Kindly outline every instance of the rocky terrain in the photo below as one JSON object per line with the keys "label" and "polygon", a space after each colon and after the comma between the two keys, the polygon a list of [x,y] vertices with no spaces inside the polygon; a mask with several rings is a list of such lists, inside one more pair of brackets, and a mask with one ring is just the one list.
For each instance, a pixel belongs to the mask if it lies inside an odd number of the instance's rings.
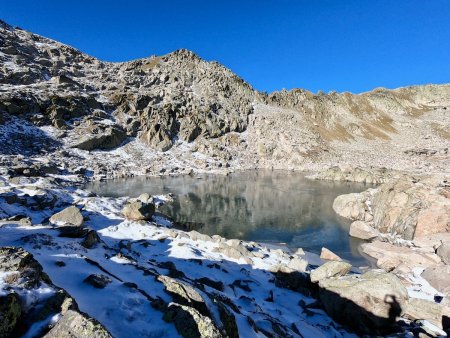
{"label": "rocky terrain", "polygon": [[[450,85],[423,85],[390,90],[378,89],[365,93],[311,93],[302,89],[262,94],[220,64],[205,61],[188,50],[121,63],[103,62],[70,47],[0,21],[0,336],[147,337],[348,337],[364,335],[403,336],[445,336],[449,329],[450,265],[449,250],[450,236]],[[337,213],[352,220],[350,235],[367,240],[361,250],[376,260],[379,269],[355,268],[324,248],[321,257],[305,252],[268,248],[262,245],[174,229],[171,221],[157,210],[160,203],[170,203],[168,196],[143,195],[138,198],[103,198],[77,187],[83,181],[138,175],[179,175],[208,171],[220,173],[255,168],[310,170],[312,178],[376,183],[380,186],[358,194],[338,196],[333,207]]]}

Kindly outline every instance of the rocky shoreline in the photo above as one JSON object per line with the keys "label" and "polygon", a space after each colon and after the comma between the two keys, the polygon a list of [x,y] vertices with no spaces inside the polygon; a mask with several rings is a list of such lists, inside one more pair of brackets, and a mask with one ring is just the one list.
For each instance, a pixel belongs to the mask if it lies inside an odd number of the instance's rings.
{"label": "rocky shoreline", "polygon": [[[324,249],[321,257],[299,250],[295,252],[267,248],[259,244],[173,229],[170,221],[155,209],[154,198],[147,194],[134,198],[103,198],[82,190],[72,188],[74,176],[45,174],[36,177],[4,176],[0,178],[1,245],[4,250],[20,250],[21,255],[32,254],[53,282],[71,295],[86,314],[66,317],[64,311],[56,307],[50,316],[60,319],[40,323],[40,329],[49,336],[73,324],[94,318],[104,325],[104,335],[123,336],[126,329],[141,334],[147,330],[191,337],[187,332],[195,332],[193,336],[206,337],[267,335],[290,336],[304,336],[319,330],[323,336],[362,334],[400,334],[424,332],[429,335],[442,335],[449,314],[448,279],[442,275],[448,265],[447,248],[439,246],[439,255],[430,251],[443,237],[419,237],[425,244],[420,248],[418,239],[411,241],[395,236],[383,236],[379,230],[371,242],[363,245],[364,252],[376,259],[380,270],[369,270],[363,273]],[[106,289],[110,287],[127,289],[119,303],[123,306],[130,292],[142,298],[136,311],[107,304],[97,309],[82,293]],[[358,222],[367,222],[367,202],[356,196],[364,193],[339,196],[334,205],[337,212]],[[147,328],[113,323],[117,316],[129,315],[131,325],[136,319],[144,300],[161,320]],[[20,298],[23,279],[3,278],[2,289]],[[16,319],[21,330],[35,328],[37,324],[24,307]],[[69,274],[80,282],[69,281],[60,275],[73,265],[76,269]],[[26,290],[34,292],[45,282],[39,281]],[[2,267],[2,274],[10,275],[16,271]],[[1,256],[7,267],[10,254]],[[287,300],[298,299],[294,308]],[[85,330],[76,336],[90,336]],[[376,188],[381,191],[391,181]],[[150,283],[157,284],[151,288],[143,285]],[[273,317],[274,309],[281,315]]]}

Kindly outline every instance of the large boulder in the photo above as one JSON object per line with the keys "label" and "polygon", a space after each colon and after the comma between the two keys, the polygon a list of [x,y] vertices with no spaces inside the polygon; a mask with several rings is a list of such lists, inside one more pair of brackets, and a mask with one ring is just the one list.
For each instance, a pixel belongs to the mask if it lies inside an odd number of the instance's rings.
{"label": "large boulder", "polygon": [[367,191],[363,193],[354,193],[342,195],[336,197],[333,203],[333,208],[336,213],[341,216],[353,220],[365,220],[366,216],[368,213],[368,207],[367,203],[368,197]]}
{"label": "large boulder", "polygon": [[428,177],[419,179],[408,176],[402,176],[401,178],[382,185],[379,188],[372,201],[373,216],[375,225],[380,232],[387,233],[395,233],[400,235],[405,239],[410,240],[436,233],[450,232],[450,200],[448,190],[445,186],[440,186],[441,178],[437,177]]}
{"label": "large boulder", "polygon": [[50,217],[50,222],[55,225],[60,226],[82,226],[84,221],[84,219],[78,207],[76,206],[71,206],[67,208],[66,208]]}
{"label": "large boulder", "polygon": [[193,308],[188,306],[175,303],[170,303],[163,317],[165,321],[172,322],[180,335],[186,338],[220,338],[224,336],[221,333],[210,318],[201,314],[200,312]]}
{"label": "large boulder", "polygon": [[132,220],[150,220],[153,215],[155,211],[155,205],[152,203],[146,203],[139,201],[133,201],[128,203],[123,207],[122,212],[125,218]]}
{"label": "large boulder", "polygon": [[167,293],[172,297],[173,301],[179,304],[188,306],[195,309],[205,316],[209,316],[210,314],[205,302],[202,296],[194,288],[189,285],[185,283],[180,282],[170,277],[161,275],[156,278],[159,282],[163,283],[166,294]]}
{"label": "large boulder", "polygon": [[319,297],[326,311],[332,318],[341,323],[350,326],[359,333],[364,334],[384,334],[389,331],[396,322],[396,318],[402,314],[405,310],[408,298],[407,291],[398,278],[392,274],[377,270],[373,270],[361,275],[351,275],[339,278],[329,278],[320,280],[319,285]]}

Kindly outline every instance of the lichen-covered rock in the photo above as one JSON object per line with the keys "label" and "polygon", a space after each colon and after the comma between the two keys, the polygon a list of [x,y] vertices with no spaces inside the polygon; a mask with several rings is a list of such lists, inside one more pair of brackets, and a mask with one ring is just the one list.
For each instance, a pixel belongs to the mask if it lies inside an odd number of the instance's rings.
{"label": "lichen-covered rock", "polygon": [[317,268],[312,271],[310,275],[311,282],[316,283],[321,281],[321,280],[333,277],[337,277],[345,275],[352,269],[352,265],[346,262],[338,261],[329,261]]}
{"label": "lichen-covered rock", "polygon": [[81,313],[72,310],[68,310],[57,322],[56,325],[43,337],[48,338],[73,337],[80,338],[90,338],[94,337],[105,338],[112,338],[111,334],[96,320],[85,315]]}
{"label": "lichen-covered rock", "polygon": [[209,317],[204,316],[194,308],[188,306],[175,303],[170,303],[164,316],[164,320],[168,322],[173,322],[179,334],[185,338],[219,338],[223,337],[218,328],[217,328]]}
{"label": "lichen-covered rock", "polygon": [[205,316],[209,316],[209,311],[207,306],[203,298],[198,291],[197,291],[191,286],[166,276],[161,275],[157,277],[157,280],[164,284],[165,292],[172,296],[174,302],[191,307],[195,309]]}
{"label": "lichen-covered rock", "polygon": [[360,333],[367,334],[383,334],[391,330],[396,321],[397,317],[404,313],[407,304],[408,294],[405,288],[397,277],[392,274],[381,271],[370,271],[360,276],[352,275],[336,278],[328,278],[320,280],[319,285],[319,297],[329,315],[337,321],[351,327]]}
{"label": "lichen-covered rock", "polygon": [[21,316],[22,309],[21,308],[21,301],[19,297],[16,293],[10,293],[4,296],[0,296],[0,337],[9,337],[18,323]]}

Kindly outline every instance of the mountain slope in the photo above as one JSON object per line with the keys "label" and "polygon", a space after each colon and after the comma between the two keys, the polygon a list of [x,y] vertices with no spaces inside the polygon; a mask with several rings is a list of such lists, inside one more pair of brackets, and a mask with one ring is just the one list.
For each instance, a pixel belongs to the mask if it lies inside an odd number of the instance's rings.
{"label": "mountain slope", "polygon": [[[263,167],[306,169],[319,169],[331,165],[374,166],[405,170],[448,170],[450,117],[447,109],[450,105],[450,85],[429,85],[400,88],[395,90],[379,89],[360,94],[343,93],[315,94],[299,89],[264,94],[258,92],[228,69],[215,62],[206,62],[190,51],[181,50],[162,56],[154,56],[129,62],[113,63],[100,61],[73,48],[1,22],[0,29],[0,125],[3,129],[2,154],[9,155],[21,153],[35,154],[57,151],[55,158],[67,163],[66,155],[58,156],[58,149],[82,157],[87,163],[92,163],[93,157],[70,149],[93,150],[123,149],[115,155],[122,158],[108,168],[94,171],[116,171],[159,172],[165,166],[191,168],[198,170],[227,167],[238,168]],[[122,164],[124,152],[129,161],[140,162],[132,169]],[[97,167],[104,164],[99,155],[94,157]]]}

